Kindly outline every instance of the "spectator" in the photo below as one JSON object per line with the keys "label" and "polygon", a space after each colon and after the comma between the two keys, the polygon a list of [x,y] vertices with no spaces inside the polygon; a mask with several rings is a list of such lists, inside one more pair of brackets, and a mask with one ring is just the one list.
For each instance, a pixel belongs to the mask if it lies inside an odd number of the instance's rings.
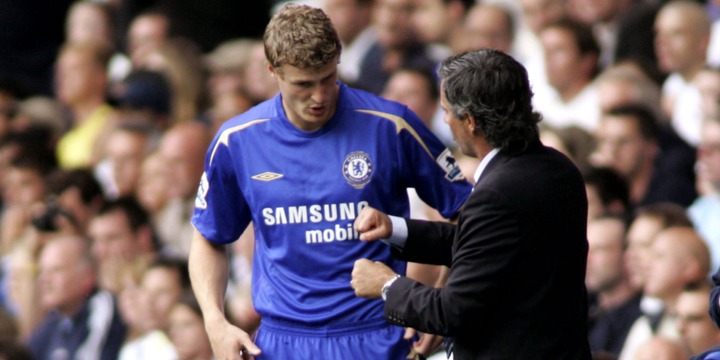
{"label": "spectator", "polygon": [[209,360],[214,359],[211,345],[205,329],[202,312],[192,292],[186,290],[183,294],[172,308],[169,317],[169,326],[168,333],[178,356],[178,360]]}
{"label": "spectator", "polygon": [[662,87],[662,108],[672,119],[671,123],[676,132],[688,143],[696,147],[699,142],[701,119],[700,101],[697,89],[693,82],[694,77],[706,66],[706,57],[710,33],[710,18],[701,4],[687,0],[678,0],[666,3],[657,15],[655,22],[656,37],[655,42],[659,67],[669,74]]}
{"label": "spectator", "polygon": [[149,259],[145,257],[136,257],[134,260],[126,262],[125,266],[116,274],[121,283],[121,288],[118,293],[118,306],[121,317],[127,328],[127,332],[124,340],[123,345],[138,339],[152,330],[152,324],[150,319],[148,306],[144,305],[143,293],[144,291],[141,287],[142,278],[146,270],[155,259]]}
{"label": "spectator", "polygon": [[355,84],[360,88],[379,95],[384,88],[391,74],[396,70],[403,67],[422,67],[433,68],[442,57],[432,58],[426,45],[420,42],[412,21],[412,16],[415,10],[415,0],[376,0],[374,6],[372,22],[378,38],[361,61],[360,70],[361,75]]}
{"label": "spectator", "polygon": [[148,213],[152,224],[156,224],[161,210],[166,206],[168,199],[167,189],[166,185],[168,182],[166,178],[165,163],[160,155],[157,151],[148,155],[142,163],[137,185],[135,196],[139,202]]}
{"label": "spectator", "polygon": [[97,290],[97,275],[95,266],[87,240],[79,236],[58,236],[48,241],[41,251],[39,259],[40,279],[40,294],[42,307],[50,311],[33,333],[28,344],[36,359],[75,358],[88,358],[106,360],[116,359],[125,334],[125,327],[118,314],[114,297],[109,293]]}
{"label": "spectator", "polygon": [[435,48],[438,54],[447,54],[461,52],[466,48],[466,44],[467,36],[464,28],[465,20],[469,10],[475,2],[471,0],[419,0],[417,4],[412,16],[413,25],[415,28],[420,42],[430,45],[431,49]]}
{"label": "spectator", "polygon": [[549,88],[539,87],[536,92],[533,103],[536,108],[543,116],[546,123],[556,127],[562,127],[576,125],[590,132],[594,131],[597,126],[600,115],[598,93],[592,82],[599,69],[598,62],[599,48],[590,28],[584,24],[565,18],[544,28],[540,34],[540,39],[543,46],[545,57],[545,71]]}
{"label": "spectator", "polygon": [[246,72],[249,65],[252,48],[258,41],[245,38],[240,38],[227,41],[221,44],[205,57],[206,66],[209,71],[206,88],[209,95],[209,109],[201,116],[211,122],[216,131],[223,122],[236,115],[244,112],[253,105],[251,100],[246,91],[247,85]]}
{"label": "spectator", "polygon": [[431,68],[401,68],[392,74],[384,90],[380,95],[390,100],[396,101],[408,106],[425,124],[428,128],[432,128],[432,121],[439,104],[439,91],[437,83]]}
{"label": "spectator", "polygon": [[210,140],[207,127],[196,122],[187,122],[173,127],[164,134],[159,147],[159,153],[165,164],[165,179],[173,179],[166,184],[168,198],[168,202],[157,218],[156,228],[163,244],[173,253],[186,258],[189,252],[193,229],[190,219],[193,210],[197,187],[202,173],[205,159],[203,150],[208,147]]}
{"label": "spectator", "polygon": [[585,170],[583,176],[585,183],[588,200],[588,218],[592,219],[605,216],[618,216],[626,219],[630,216],[629,207],[630,209],[628,187],[626,181],[615,171],[607,167],[599,168],[592,167]]}
{"label": "spectator", "polygon": [[720,345],[720,331],[714,324],[712,320],[708,315],[708,299],[710,298],[711,288],[710,283],[706,281],[701,281],[698,283],[687,286],[679,296],[675,305],[675,310],[678,328],[681,336],[682,343],[688,354],[697,355]]}
{"label": "spectator", "polygon": [[204,57],[204,62],[206,67],[209,71],[207,86],[213,103],[215,103],[223,94],[236,91],[243,91],[246,81],[244,75],[249,62],[250,53],[253,45],[257,40],[245,38],[239,38],[224,42]]}
{"label": "spectator", "polygon": [[11,131],[0,137],[0,190],[4,191],[4,186],[3,184],[6,172],[11,162],[23,154],[28,153],[45,152],[46,155],[38,157],[47,160],[55,159],[54,152],[51,145],[43,146],[38,146],[42,144],[51,144],[51,136],[47,130],[38,127],[16,131]]}
{"label": "spectator", "polygon": [[596,297],[598,303],[590,307],[590,318],[589,339],[591,349],[594,354],[603,352],[618,357],[626,337],[633,323],[641,314],[640,307],[641,293],[639,288],[632,283],[625,264],[626,232],[625,218],[617,217],[600,217],[588,221],[588,240],[589,246],[586,279],[586,286],[589,292]]}
{"label": "spectator", "polygon": [[463,27],[465,32],[465,42],[462,51],[484,49],[486,48],[499,50],[509,54],[513,53],[512,52],[515,33],[515,21],[510,9],[503,5],[496,3],[488,3],[478,2],[471,6],[468,11],[463,23]]}
{"label": "spectator", "polygon": [[640,104],[656,112],[656,116],[664,123],[666,118],[660,110],[660,88],[646,73],[639,63],[630,61],[625,61],[613,65],[603,70],[594,81],[598,92],[600,109],[604,113],[614,108],[629,104]]}
{"label": "spectator", "polygon": [[630,0],[569,0],[567,6],[570,16],[591,26],[601,48],[601,54],[600,61],[601,67],[605,68],[617,62],[629,59],[653,66],[656,62],[653,43],[653,23],[658,9],[658,5]]}
{"label": "spectator", "polygon": [[527,67],[531,84],[535,90],[544,87],[548,87],[545,66],[543,47],[539,38],[541,31],[551,24],[555,23],[565,17],[565,0],[520,0],[519,3],[522,14],[521,18],[521,22],[514,46],[514,48],[519,60]]}
{"label": "spectator", "polygon": [[712,269],[720,269],[720,224],[717,220],[720,215],[720,119],[713,119],[704,121],[702,136],[698,152],[698,161],[697,166],[698,182],[703,187],[698,189],[701,194],[688,209],[688,213],[698,231],[703,237],[711,250],[712,264]]}
{"label": "spectator", "polygon": [[170,21],[166,14],[159,11],[154,11],[150,10],[142,13],[133,18],[128,30],[128,52],[134,68],[142,66],[146,61],[146,57],[153,51],[160,48],[166,42],[170,35]]}
{"label": "spectator", "polygon": [[247,81],[245,90],[253,105],[274,97],[278,91],[278,86],[268,69],[268,64],[265,56],[264,47],[262,41],[257,41],[252,47],[250,54],[249,63],[246,69],[245,77]]}
{"label": "spectator", "polygon": [[[120,12],[130,19],[139,12],[145,13],[154,11],[166,14],[171,24],[169,32],[171,36],[178,36],[190,39],[198,44],[203,52],[209,52],[221,42],[230,39],[240,37],[261,37],[264,24],[268,21],[273,0],[269,1],[262,1],[240,2],[233,0],[216,0],[205,2],[190,2],[170,0],[151,0],[145,1],[127,0],[119,3]],[[242,21],[238,21],[238,14],[243,14]]]}
{"label": "spectator", "polygon": [[338,67],[338,71],[339,79],[351,85],[355,84],[361,76],[360,64],[372,45],[377,39],[375,31],[371,25],[373,6],[373,0],[323,0],[322,7],[332,22],[337,31],[338,35],[343,46],[343,49]]}
{"label": "spectator", "polygon": [[544,124],[541,128],[540,138],[542,142],[547,146],[553,147],[564,154],[573,161],[578,168],[582,171],[586,169],[589,165],[589,156],[594,147],[594,138],[589,132],[575,125],[558,128]]}
{"label": "spectator", "polygon": [[54,98],[43,96],[36,96],[25,99],[18,104],[17,111],[13,120],[12,127],[15,131],[21,132],[30,131],[37,131],[33,129],[48,129],[50,132],[50,139],[48,142],[51,149],[55,148],[59,139],[68,129],[71,123],[70,115],[64,107]]}
{"label": "spectator", "polygon": [[165,333],[169,325],[169,316],[173,306],[178,300],[183,292],[190,289],[190,283],[186,261],[172,258],[157,258],[145,271],[142,277],[140,298],[142,299],[141,305],[147,312],[148,331],[137,338],[124,344],[120,353],[118,360],[169,359],[176,359],[177,355],[170,340]]}
{"label": "spectator", "polygon": [[102,289],[118,295],[122,287],[122,280],[119,276],[121,270],[137,259],[144,258],[148,261],[153,259],[160,251],[155,240],[154,233],[146,212],[133,197],[126,197],[106,202],[91,219],[88,228],[88,235],[92,242],[92,252],[98,267],[98,286]]}
{"label": "spectator", "polygon": [[152,139],[150,130],[144,127],[119,124],[109,135],[104,147],[104,158],[96,168],[94,172],[104,186],[104,192],[107,198],[113,199],[125,196],[131,196],[135,193],[142,162],[151,149]]}
{"label": "spectator", "polygon": [[671,201],[682,206],[688,206],[696,196],[694,180],[674,172],[664,162],[669,164],[673,161],[673,157],[664,157],[659,148],[659,127],[656,119],[651,111],[641,106],[631,104],[610,110],[602,116],[596,134],[597,149],[591,156],[591,163],[595,166],[606,166],[614,169],[628,182],[631,208],[654,203]]}
{"label": "spectator", "polygon": [[112,126],[113,108],[107,104],[105,96],[108,86],[108,81],[106,72],[109,55],[106,49],[91,43],[78,44],[68,43],[62,49],[58,57],[56,68],[56,97],[71,110],[73,122],[71,129],[61,137],[57,145],[57,155],[60,166],[66,169],[72,169],[93,166],[98,162],[99,146],[103,141],[105,135]]}
{"label": "spectator", "polygon": [[74,2],[68,13],[65,26],[66,42],[71,43],[93,43],[108,50],[112,55],[108,64],[108,77],[112,83],[123,78],[128,74],[132,67],[130,59],[125,55],[118,51],[114,9],[111,4],[87,0],[83,0]]}
{"label": "spectator", "polygon": [[23,152],[11,162],[5,172],[3,182],[3,200],[4,208],[2,212],[0,232],[1,248],[3,252],[10,250],[17,242],[22,241],[33,217],[39,215],[37,207],[45,201],[48,193],[47,186],[45,182],[46,177],[55,169],[56,163],[51,151],[43,151],[42,145],[35,148],[29,148]]}
{"label": "spectator", "polygon": [[196,120],[201,112],[206,108],[208,99],[204,91],[206,82],[206,74],[201,51],[197,45],[188,39],[178,38],[172,38],[167,41],[159,48],[149,52],[141,68],[163,73],[167,78],[171,86],[172,99],[170,115],[171,124],[181,122]]}
{"label": "spectator", "polygon": [[631,360],[683,360],[687,359],[687,355],[684,350],[677,341],[672,340],[662,336],[656,336],[642,344],[635,356]]}
{"label": "spectator", "polygon": [[684,227],[693,226],[684,209],[679,205],[667,203],[660,203],[639,208],[635,210],[633,219],[628,230],[627,239],[628,239],[627,262],[632,281],[637,287],[642,288],[645,284],[649,263],[651,256],[650,250],[655,237],[662,230],[671,227],[679,226]]}
{"label": "spectator", "polygon": [[64,218],[70,220],[71,229],[74,233],[84,235],[87,230],[89,221],[106,200],[103,194],[102,189],[92,172],[88,169],[64,170],[61,169],[50,174],[46,180],[49,193],[55,200],[58,208],[63,210]]}
{"label": "spectator", "polygon": [[701,100],[701,108],[703,120],[706,121],[712,119],[720,119],[720,68],[714,67],[702,69],[694,78],[693,82],[698,89]]}
{"label": "spectator", "polygon": [[672,227],[659,232],[653,241],[650,251],[651,255],[645,275],[645,282],[643,288],[644,294],[661,300],[666,310],[654,316],[644,315],[637,319],[630,330],[620,355],[620,360],[633,359],[637,350],[642,343],[650,339],[655,335],[662,335],[674,340],[679,340],[680,336],[677,327],[674,311],[679,295],[687,285],[704,280],[708,274],[710,263],[709,252],[704,242],[692,227]]}
{"label": "spectator", "polygon": [[171,117],[171,107],[174,101],[174,94],[166,75],[161,72],[141,69],[133,71],[110,89],[111,100],[118,106],[118,123],[147,129],[152,138],[150,142],[155,146],[161,133],[170,127],[173,121]]}

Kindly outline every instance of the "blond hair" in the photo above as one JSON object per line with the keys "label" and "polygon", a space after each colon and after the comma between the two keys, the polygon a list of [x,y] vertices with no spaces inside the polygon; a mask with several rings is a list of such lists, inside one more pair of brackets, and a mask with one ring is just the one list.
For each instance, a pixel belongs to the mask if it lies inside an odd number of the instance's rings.
{"label": "blond hair", "polygon": [[263,39],[266,57],[270,65],[277,69],[284,65],[289,65],[304,69],[317,69],[329,64],[333,61],[338,61],[341,51],[341,44],[336,31],[327,15],[320,9],[292,3],[288,3],[282,7],[278,13],[273,16],[266,28]]}

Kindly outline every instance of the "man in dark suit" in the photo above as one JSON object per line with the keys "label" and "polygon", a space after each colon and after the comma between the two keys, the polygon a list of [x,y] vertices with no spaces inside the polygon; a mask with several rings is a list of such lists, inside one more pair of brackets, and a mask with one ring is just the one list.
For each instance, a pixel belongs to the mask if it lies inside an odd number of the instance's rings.
{"label": "man in dark suit", "polygon": [[588,246],[586,238],[587,201],[581,175],[569,159],[552,149],[543,146],[539,140],[537,125],[541,118],[531,107],[532,96],[525,69],[510,56],[495,50],[482,50],[456,55],[445,60],[440,67],[441,89],[441,104],[446,113],[445,118],[462,153],[482,160],[475,174],[476,185],[459,216],[457,224],[408,220],[390,217],[370,207],[365,208],[354,224],[363,241],[386,239],[395,255],[408,261],[446,265],[451,269],[445,288],[432,288],[396,274],[383,264],[365,259],[356,260],[351,285],[359,297],[385,299],[384,312],[389,322],[454,339],[454,359],[591,359],[587,338],[587,297],[584,282]]}

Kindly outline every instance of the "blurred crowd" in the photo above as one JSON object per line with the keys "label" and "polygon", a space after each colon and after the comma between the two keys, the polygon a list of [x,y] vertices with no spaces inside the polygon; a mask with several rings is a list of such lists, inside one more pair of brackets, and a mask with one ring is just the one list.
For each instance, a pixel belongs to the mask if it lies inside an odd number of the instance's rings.
{"label": "blurred crowd", "polygon": [[[209,143],[222,122],[277,94],[277,85],[267,69],[261,35],[277,2],[203,1],[64,0],[40,10],[32,1],[6,4],[0,14],[0,203],[0,359],[63,358],[62,349],[83,359],[212,359],[200,311],[190,288],[187,267],[195,195]],[[567,154],[584,174],[589,203],[587,288],[591,295],[590,342],[596,359],[685,359],[720,344],[720,333],[707,314],[711,274],[720,267],[720,69],[720,1],[596,0],[309,0],[302,2],[323,8],[332,20],[344,46],[338,70],[342,82],[408,105],[451,150],[455,145],[440,110],[436,66],[446,56],[468,50],[495,47],[523,62],[531,80],[536,110],[542,114],[542,142]],[[250,334],[260,324],[250,296],[253,237],[251,226],[233,247],[226,315]],[[413,218],[439,218],[413,195]],[[456,155],[465,173],[473,174],[478,161]]]}

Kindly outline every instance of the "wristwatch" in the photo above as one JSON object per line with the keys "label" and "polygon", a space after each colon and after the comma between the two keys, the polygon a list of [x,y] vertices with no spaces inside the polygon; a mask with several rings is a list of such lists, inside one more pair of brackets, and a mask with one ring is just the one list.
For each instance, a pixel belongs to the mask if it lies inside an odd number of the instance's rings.
{"label": "wristwatch", "polygon": [[383,286],[381,290],[381,296],[384,302],[386,300],[387,296],[387,294],[391,285],[400,277],[400,275],[396,275],[385,283]]}

